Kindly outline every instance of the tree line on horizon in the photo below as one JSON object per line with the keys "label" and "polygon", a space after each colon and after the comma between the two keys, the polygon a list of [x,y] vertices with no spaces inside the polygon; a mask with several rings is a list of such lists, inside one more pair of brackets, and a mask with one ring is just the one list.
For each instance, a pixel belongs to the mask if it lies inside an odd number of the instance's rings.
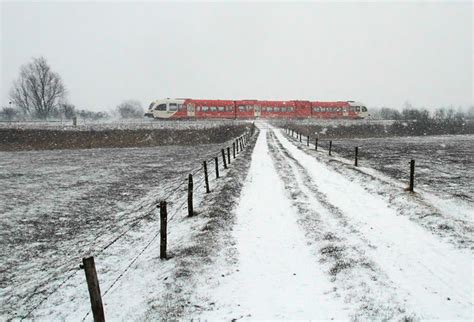
{"label": "tree line on horizon", "polygon": [[2,107],[0,111],[0,118],[7,120],[36,120],[65,119],[70,120],[75,117],[95,121],[109,118],[113,115],[122,118],[136,118],[143,117],[144,111],[140,102],[136,100],[125,100],[117,106],[110,112],[101,111],[96,112],[85,109],[78,109],[67,100],[67,90],[60,75],[52,70],[47,61],[43,56],[38,58],[33,58],[31,62],[21,66],[19,76],[13,83],[9,95],[10,101],[9,106]]}

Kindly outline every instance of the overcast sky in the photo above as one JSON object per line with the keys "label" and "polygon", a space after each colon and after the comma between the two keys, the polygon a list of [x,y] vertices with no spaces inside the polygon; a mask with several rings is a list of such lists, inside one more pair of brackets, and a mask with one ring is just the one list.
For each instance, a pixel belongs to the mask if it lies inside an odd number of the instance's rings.
{"label": "overcast sky", "polygon": [[473,104],[473,4],[469,2],[426,3],[418,2],[351,3],[317,2],[307,3],[243,3],[195,3],[157,2],[131,3],[101,2],[1,2],[1,105],[8,105],[8,94],[13,80],[18,76],[19,68],[33,57],[44,56],[55,71],[61,75],[68,90],[68,100],[79,108],[98,110],[112,108],[125,99],[137,99],[147,106],[153,99],[172,97],[239,99],[249,98],[264,99],[352,100],[365,102],[369,106],[385,106],[401,108],[407,100],[413,105],[431,108],[450,105],[465,106]]}

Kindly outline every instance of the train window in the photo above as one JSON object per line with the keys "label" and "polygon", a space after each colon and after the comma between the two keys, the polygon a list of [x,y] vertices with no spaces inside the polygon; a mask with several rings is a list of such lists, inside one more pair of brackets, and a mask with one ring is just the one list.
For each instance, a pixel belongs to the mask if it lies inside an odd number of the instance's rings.
{"label": "train window", "polygon": [[233,107],[231,106],[227,106],[227,111],[233,111]]}
{"label": "train window", "polygon": [[213,106],[211,106],[210,109],[210,111],[214,112],[217,111],[217,107]]}
{"label": "train window", "polygon": [[360,112],[360,106],[356,106],[355,110],[357,111],[355,112]]}
{"label": "train window", "polygon": [[199,106],[195,109],[197,109],[197,111],[201,111],[201,107]]}
{"label": "train window", "polygon": [[209,109],[210,108],[206,106],[202,106],[202,111],[208,111]]}
{"label": "train window", "polygon": [[166,104],[160,104],[154,108],[156,109],[154,110],[161,111],[166,111]]}
{"label": "train window", "polygon": [[287,108],[286,107],[282,107],[281,110],[282,112],[286,112]]}
{"label": "train window", "polygon": [[288,110],[289,112],[293,112],[294,110],[294,108],[293,107],[289,107]]}
{"label": "train window", "polygon": [[280,107],[274,107],[274,112],[280,112]]}
{"label": "train window", "polygon": [[245,110],[245,106],[238,106],[239,110],[240,111],[244,111]]}
{"label": "train window", "polygon": [[364,106],[362,106],[362,112],[367,112],[367,108]]}
{"label": "train window", "polygon": [[175,103],[170,103],[169,106],[169,111],[177,111],[177,104]]}
{"label": "train window", "polygon": [[178,110],[180,110],[180,111],[184,109],[184,105],[182,104],[178,104]]}
{"label": "train window", "polygon": [[267,107],[267,111],[270,112],[274,111],[273,110],[273,107]]}
{"label": "train window", "polygon": [[224,106],[220,106],[219,105],[218,110],[222,112],[223,111],[225,111],[225,107]]}
{"label": "train window", "polygon": [[149,110],[151,110],[154,104],[155,103],[151,103],[149,106]]}
{"label": "train window", "polygon": [[247,111],[251,111],[253,108],[253,106],[251,105],[247,105],[246,107]]}

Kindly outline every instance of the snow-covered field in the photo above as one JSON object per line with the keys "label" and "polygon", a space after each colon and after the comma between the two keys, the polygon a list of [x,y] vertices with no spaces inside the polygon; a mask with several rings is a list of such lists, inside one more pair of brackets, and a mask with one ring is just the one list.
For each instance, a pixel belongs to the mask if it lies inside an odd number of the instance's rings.
{"label": "snow-covered field", "polygon": [[[125,247],[123,265],[107,262],[122,268],[136,252],[133,247],[135,241],[140,248],[144,244],[145,234],[154,234],[159,228],[156,217],[158,200],[167,199],[170,216],[184,214],[188,174],[193,172],[198,201],[203,190],[202,161],[209,160],[209,171],[214,179],[214,156],[220,155],[220,149],[233,144],[228,141],[224,144],[209,144],[193,146],[165,146],[150,148],[102,149],[12,152],[0,152],[0,175],[3,190],[0,194],[0,239],[2,246],[0,252],[1,290],[0,319],[14,316],[23,317],[43,300],[68,276],[78,278],[77,269],[83,256],[102,254],[107,245],[123,234],[120,247]],[[43,315],[59,318],[72,309],[57,314]],[[78,288],[84,287],[81,274]]]}
{"label": "snow-covered field", "polygon": [[[81,320],[90,309],[84,275],[77,267],[84,254],[95,254],[107,320],[196,319],[395,319],[474,319],[473,207],[471,201],[452,196],[471,195],[472,188],[466,180],[460,186],[449,185],[444,194],[441,185],[435,187],[420,180],[413,193],[406,192],[407,178],[372,166],[362,152],[359,168],[343,155],[328,156],[324,145],[317,152],[264,122],[257,122],[260,128],[245,151],[222,173],[224,178],[211,180],[211,194],[204,194],[200,182],[195,217],[187,218],[184,210],[176,211],[184,201],[184,190],[172,188],[185,182],[186,174],[200,167],[199,162],[216,154],[221,145],[198,146],[193,148],[173,147],[138,149],[117,149],[0,153],[0,175],[9,188],[0,194],[1,230],[2,253],[1,306],[0,319],[24,316],[33,309],[28,319],[51,320]],[[168,193],[182,198],[169,197],[172,219],[169,229],[170,260],[159,260],[158,241],[154,239],[159,229],[155,202]],[[473,174],[452,158],[441,159],[458,172]],[[432,159],[432,152],[418,153],[417,164],[423,174],[423,162]],[[385,143],[371,144],[381,155]],[[108,247],[104,247],[125,231],[124,236]],[[455,138],[449,138],[441,143],[449,147]],[[428,152],[438,144],[430,142]],[[423,141],[417,145],[416,152],[422,149]]]}
{"label": "snow-covered field", "polygon": [[[334,155],[340,155],[348,159],[354,159],[354,146],[359,146],[359,164],[376,169],[394,178],[407,181],[409,174],[409,163],[412,158],[416,163],[416,188],[421,188],[432,191],[440,196],[446,195],[450,198],[456,199],[461,203],[465,203],[474,206],[474,151],[473,147],[474,141],[474,135],[446,135],[442,136],[405,137],[333,140],[333,147]],[[328,140],[321,142],[323,149],[328,147]]]}

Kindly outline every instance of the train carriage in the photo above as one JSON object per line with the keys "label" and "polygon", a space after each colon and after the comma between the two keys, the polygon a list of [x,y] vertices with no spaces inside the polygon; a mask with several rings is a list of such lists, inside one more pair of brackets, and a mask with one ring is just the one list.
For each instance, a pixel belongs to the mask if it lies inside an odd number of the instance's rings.
{"label": "train carriage", "polygon": [[235,110],[235,106],[234,101],[228,100],[199,100],[189,99],[185,101],[185,106],[187,107],[187,111],[193,113],[188,113],[187,117],[208,119],[219,118],[230,118],[232,119],[236,117]]}
{"label": "train carriage", "polygon": [[259,101],[259,105],[261,109],[261,113],[259,117],[264,118],[294,118],[295,108],[294,102],[290,101]]}
{"label": "train carriage", "polygon": [[236,112],[236,118],[241,119],[252,119],[256,117],[259,117],[259,108],[256,106],[257,100],[241,100],[237,101],[233,101],[235,102]]}
{"label": "train carriage", "polygon": [[166,99],[153,101],[146,112],[145,116],[161,119],[244,119],[267,118],[271,119],[276,118],[290,119],[294,118],[301,119],[317,118],[328,119],[344,118],[349,119],[362,119],[369,116],[368,111],[363,103],[352,101],[334,101],[330,102],[297,100],[287,101],[232,100],[213,100],[184,98],[178,99],[170,99]]}

